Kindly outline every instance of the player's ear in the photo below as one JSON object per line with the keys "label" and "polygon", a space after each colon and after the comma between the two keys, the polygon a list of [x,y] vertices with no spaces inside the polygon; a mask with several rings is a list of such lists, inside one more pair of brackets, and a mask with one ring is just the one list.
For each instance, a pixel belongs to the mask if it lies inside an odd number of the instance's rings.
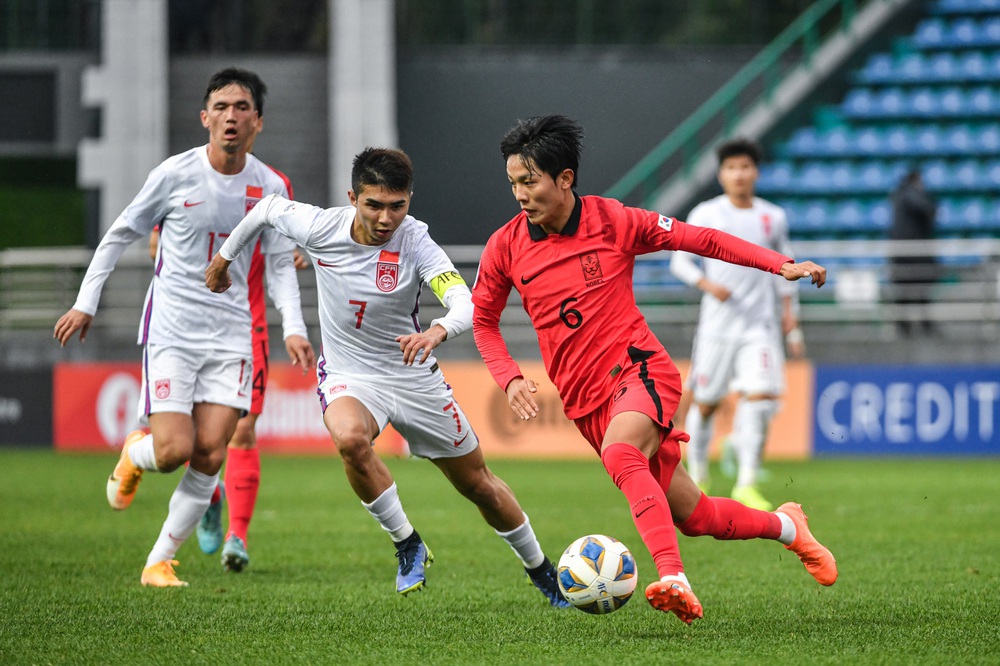
{"label": "player's ear", "polygon": [[357,206],[357,198],[355,193],[353,189],[349,189],[348,192],[348,197],[350,202],[352,206]]}
{"label": "player's ear", "polygon": [[557,185],[563,189],[571,189],[575,178],[574,170],[566,168],[560,173],[557,179]]}
{"label": "player's ear", "polygon": [[202,124],[204,128],[209,129],[209,122],[207,110],[203,109],[200,112],[200,119]]}
{"label": "player's ear", "polygon": [[258,134],[263,131],[264,127],[264,120],[262,116],[258,115],[258,117],[256,125],[256,133],[259,133]]}

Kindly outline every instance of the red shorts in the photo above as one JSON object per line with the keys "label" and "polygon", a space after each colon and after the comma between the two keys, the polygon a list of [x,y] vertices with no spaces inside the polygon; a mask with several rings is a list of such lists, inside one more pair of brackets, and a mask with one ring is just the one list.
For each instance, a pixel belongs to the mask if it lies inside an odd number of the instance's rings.
{"label": "red shorts", "polygon": [[662,350],[650,352],[630,347],[629,352],[631,364],[623,368],[618,377],[614,393],[608,402],[573,422],[599,455],[607,428],[612,418],[623,412],[637,412],[647,415],[662,428],[664,439],[672,429],[671,419],[676,412],[682,393],[682,382],[680,373],[666,352]]}
{"label": "red shorts", "polygon": [[265,330],[265,334],[258,334],[256,327],[253,333],[253,366],[252,397],[250,413],[258,416],[262,414],[269,371],[269,358],[268,337]]}

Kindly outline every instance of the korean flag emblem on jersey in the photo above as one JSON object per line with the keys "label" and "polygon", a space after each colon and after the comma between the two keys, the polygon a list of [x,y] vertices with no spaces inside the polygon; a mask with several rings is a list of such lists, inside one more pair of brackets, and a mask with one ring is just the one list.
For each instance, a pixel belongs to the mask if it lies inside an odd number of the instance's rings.
{"label": "korean flag emblem on jersey", "polygon": [[379,290],[383,292],[391,292],[396,288],[398,281],[399,259],[399,252],[393,252],[382,250],[377,264],[376,275],[376,285]]}
{"label": "korean flag emblem on jersey", "polygon": [[669,233],[672,229],[673,219],[664,215],[660,215],[657,225]]}

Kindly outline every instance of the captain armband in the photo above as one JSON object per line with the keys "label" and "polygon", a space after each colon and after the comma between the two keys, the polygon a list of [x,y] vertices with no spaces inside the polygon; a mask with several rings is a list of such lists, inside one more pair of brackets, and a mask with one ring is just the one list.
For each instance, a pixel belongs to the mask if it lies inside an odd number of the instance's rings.
{"label": "captain armband", "polygon": [[443,302],[445,293],[452,287],[459,285],[465,286],[466,283],[461,275],[456,271],[448,271],[438,275],[430,280],[430,286],[437,299]]}

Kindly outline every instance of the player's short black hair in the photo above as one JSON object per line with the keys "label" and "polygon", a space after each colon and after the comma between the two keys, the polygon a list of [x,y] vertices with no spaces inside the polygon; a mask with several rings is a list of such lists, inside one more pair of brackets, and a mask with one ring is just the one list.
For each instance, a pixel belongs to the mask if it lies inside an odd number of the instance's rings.
{"label": "player's short black hair", "polygon": [[549,174],[554,180],[566,169],[572,170],[574,175],[572,187],[576,189],[579,163],[584,132],[582,126],[573,120],[561,115],[546,115],[519,120],[516,125],[507,131],[500,144],[501,153],[505,162],[513,155],[518,155],[525,166],[532,162],[543,172]]}
{"label": "player's short black hair", "polygon": [[755,164],[759,166],[762,158],[762,151],[761,147],[757,142],[747,138],[737,138],[721,143],[716,150],[717,159],[720,166],[727,158],[738,156],[748,156]]}
{"label": "player's short black hair", "polygon": [[404,151],[396,149],[369,147],[354,157],[351,178],[352,190],[357,194],[367,185],[382,187],[391,192],[411,192],[413,177],[413,169],[410,157]]}
{"label": "player's short black hair", "polygon": [[204,96],[203,103],[206,107],[211,94],[231,84],[237,84],[250,92],[259,116],[263,117],[264,96],[267,91],[267,87],[258,75],[252,71],[231,67],[217,72],[211,77]]}

